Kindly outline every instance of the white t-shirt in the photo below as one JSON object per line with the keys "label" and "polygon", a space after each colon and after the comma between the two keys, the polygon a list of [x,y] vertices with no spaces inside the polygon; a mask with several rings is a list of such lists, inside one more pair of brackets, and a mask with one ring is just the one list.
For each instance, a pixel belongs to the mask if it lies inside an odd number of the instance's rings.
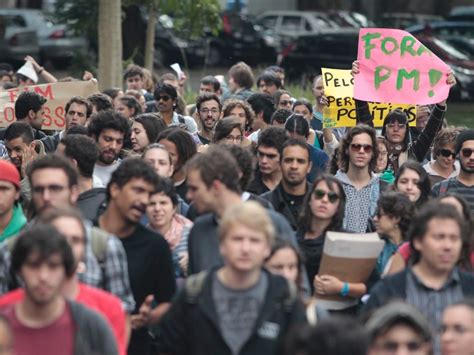
{"label": "white t-shirt", "polygon": [[112,173],[115,171],[120,164],[120,161],[116,160],[113,164],[105,166],[95,164],[94,169],[93,175],[98,179],[99,179],[104,187],[106,187],[109,182],[111,178]]}

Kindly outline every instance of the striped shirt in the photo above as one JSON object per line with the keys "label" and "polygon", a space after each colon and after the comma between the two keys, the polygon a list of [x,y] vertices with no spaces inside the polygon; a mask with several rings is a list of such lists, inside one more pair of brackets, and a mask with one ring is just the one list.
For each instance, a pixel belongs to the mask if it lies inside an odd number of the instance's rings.
{"label": "striped shirt", "polygon": [[455,177],[440,182],[434,185],[432,189],[432,195],[436,197],[442,196],[448,192],[450,193],[454,193],[464,198],[468,204],[470,209],[471,215],[474,214],[474,186],[467,186],[462,183]]}

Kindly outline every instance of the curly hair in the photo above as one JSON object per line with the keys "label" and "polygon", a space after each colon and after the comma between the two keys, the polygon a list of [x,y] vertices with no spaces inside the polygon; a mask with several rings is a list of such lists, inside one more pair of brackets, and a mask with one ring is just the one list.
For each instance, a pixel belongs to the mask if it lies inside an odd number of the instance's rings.
{"label": "curly hair", "polygon": [[369,171],[374,171],[376,164],[378,156],[378,150],[377,146],[376,133],[375,129],[365,124],[361,124],[351,128],[344,137],[341,141],[339,148],[339,159],[341,163],[342,169],[345,173],[349,170],[350,160],[349,152],[350,146],[354,137],[360,134],[368,134],[371,139],[373,149],[372,158],[369,164]]}
{"label": "curly hair", "polygon": [[242,108],[245,112],[246,119],[245,126],[245,131],[247,132],[251,130],[255,116],[255,114],[251,106],[245,101],[240,100],[236,99],[231,99],[226,101],[222,109],[223,113],[223,117],[231,116],[231,111],[235,108]]}
{"label": "curly hair", "polygon": [[407,196],[399,192],[388,191],[382,194],[377,202],[377,207],[378,211],[383,211],[385,214],[395,218],[399,218],[398,226],[402,235],[405,239],[409,228],[415,211],[415,205],[411,202]]}

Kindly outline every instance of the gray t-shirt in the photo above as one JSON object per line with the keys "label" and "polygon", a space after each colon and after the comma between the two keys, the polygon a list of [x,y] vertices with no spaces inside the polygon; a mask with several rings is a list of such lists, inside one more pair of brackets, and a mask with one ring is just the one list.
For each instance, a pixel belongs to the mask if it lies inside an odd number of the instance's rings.
{"label": "gray t-shirt", "polygon": [[221,283],[216,273],[213,280],[212,293],[220,328],[223,338],[231,350],[233,354],[238,354],[251,335],[260,310],[263,304],[268,286],[268,276],[262,273],[258,282],[249,289],[239,290],[230,289]]}

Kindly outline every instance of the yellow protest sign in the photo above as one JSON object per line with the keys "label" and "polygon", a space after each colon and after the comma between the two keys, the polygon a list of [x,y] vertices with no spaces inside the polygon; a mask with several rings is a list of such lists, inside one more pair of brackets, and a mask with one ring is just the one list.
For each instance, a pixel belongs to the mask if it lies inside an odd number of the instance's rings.
{"label": "yellow protest sign", "polygon": [[[322,68],[322,75],[325,95],[328,100],[328,104],[323,111],[323,125],[325,128],[334,127],[350,127],[356,125],[356,109],[353,95],[354,81],[350,70],[332,69]],[[416,126],[416,105],[369,102],[369,109],[374,119],[374,127],[382,127],[386,115],[392,110],[398,108],[403,110],[407,114],[410,126]]]}
{"label": "yellow protest sign", "polygon": [[46,98],[47,101],[44,107],[45,111],[42,130],[61,130],[65,128],[65,106],[71,97],[76,96],[86,97],[94,93],[99,92],[97,83],[94,79],[89,81],[83,81],[61,82],[15,88],[3,91],[0,91],[0,127],[6,127],[16,120],[15,111],[15,102],[18,96],[24,91],[33,91]]}

